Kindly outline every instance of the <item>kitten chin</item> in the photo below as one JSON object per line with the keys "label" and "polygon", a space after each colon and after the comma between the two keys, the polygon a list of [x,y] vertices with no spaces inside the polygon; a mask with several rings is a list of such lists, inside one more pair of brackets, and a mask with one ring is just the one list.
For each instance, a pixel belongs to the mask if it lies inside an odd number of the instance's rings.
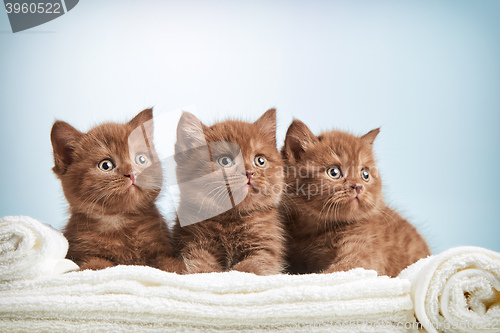
{"label": "kitten chin", "polygon": [[175,227],[176,253],[186,262],[186,273],[192,273],[237,270],[262,275],[282,273],[284,262],[284,243],[283,232],[277,208],[283,185],[282,160],[276,148],[276,110],[269,110],[254,123],[232,120],[217,123],[209,127],[204,125],[192,114],[184,113],[180,120],[177,131],[176,154],[177,172],[180,194],[180,200]]}
{"label": "kitten chin", "polygon": [[80,132],[65,122],[56,121],[52,127],[51,136],[55,165],[53,170],[61,182],[64,194],[69,204],[70,218],[64,229],[64,233],[69,243],[68,258],[73,260],[83,269],[100,269],[120,264],[148,265],[169,271],[179,271],[183,269],[182,263],[172,257],[172,246],[168,228],[155,203],[161,187],[162,179],[162,169],[152,143],[153,134],[152,109],[145,109],[126,124],[107,123],[94,127],[86,133]]}
{"label": "kitten chin", "polygon": [[294,120],[288,130],[281,153],[286,166],[286,187],[280,207],[289,237],[286,252],[291,273],[309,273],[342,271],[358,267],[375,270],[384,275],[396,276],[405,267],[430,254],[428,246],[416,229],[396,212],[385,204],[382,193],[382,182],[379,175],[372,149],[374,141],[379,132],[379,128],[359,137],[340,131],[329,131],[316,136],[300,120]]}

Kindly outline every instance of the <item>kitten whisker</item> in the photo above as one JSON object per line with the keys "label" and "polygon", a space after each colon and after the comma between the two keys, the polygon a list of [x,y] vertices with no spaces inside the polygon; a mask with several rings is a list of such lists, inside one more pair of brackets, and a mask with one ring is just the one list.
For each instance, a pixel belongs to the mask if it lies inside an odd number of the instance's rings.
{"label": "kitten whisker", "polygon": [[200,203],[198,214],[202,211],[205,200],[210,197],[213,198],[216,196],[210,196],[210,194],[215,191],[217,195],[217,191],[218,191],[224,187],[222,186],[220,186],[213,189],[205,195],[203,199],[201,205]]}
{"label": "kitten whisker", "polygon": [[[91,189],[84,192],[77,198],[77,200],[81,199],[84,195],[94,193],[92,192],[100,191],[106,186],[104,185],[100,185],[100,188],[95,188],[97,189],[91,188]],[[92,185],[89,187],[93,187],[96,185]]]}
{"label": "kitten whisker", "polygon": [[214,184],[220,183],[221,184],[225,184],[225,181],[223,180],[217,180],[215,181],[209,182],[204,184],[200,189],[203,189],[204,187],[209,185]]}

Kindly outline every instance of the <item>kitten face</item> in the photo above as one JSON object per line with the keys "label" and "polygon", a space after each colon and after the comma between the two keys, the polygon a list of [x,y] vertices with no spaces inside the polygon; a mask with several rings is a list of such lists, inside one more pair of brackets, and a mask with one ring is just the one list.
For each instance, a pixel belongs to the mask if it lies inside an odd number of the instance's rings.
{"label": "kitten face", "polygon": [[377,170],[372,149],[373,142],[380,130],[376,129],[361,137],[357,137],[346,132],[336,131],[325,132],[318,136],[313,135],[305,124],[295,119],[287,133],[285,144],[282,150],[282,155],[289,165],[285,173],[287,177],[287,186],[285,193],[300,202],[304,203],[309,210],[318,215],[321,221],[346,222],[352,222],[363,219],[374,213],[383,205],[382,190],[382,183]]}
{"label": "kitten face", "polygon": [[126,124],[107,123],[94,127],[87,133],[81,133],[66,123],[58,121],[54,124],[51,135],[54,152],[55,166],[53,170],[60,179],[62,183],[63,190],[73,213],[77,212],[89,214],[94,213],[105,215],[134,212],[141,207],[149,206],[158,195],[161,187],[162,177],[162,170],[157,156],[152,145],[152,109],[147,109],[136,116],[133,120]]}
{"label": "kitten face", "polygon": [[182,225],[192,224],[220,214],[229,211],[239,214],[247,214],[257,210],[275,207],[281,194],[283,186],[282,160],[276,148],[276,121],[275,110],[270,110],[254,123],[231,120],[218,123],[208,127],[200,123],[195,116],[185,113],[179,122],[176,149],[177,175],[181,196],[181,202],[178,214]]}

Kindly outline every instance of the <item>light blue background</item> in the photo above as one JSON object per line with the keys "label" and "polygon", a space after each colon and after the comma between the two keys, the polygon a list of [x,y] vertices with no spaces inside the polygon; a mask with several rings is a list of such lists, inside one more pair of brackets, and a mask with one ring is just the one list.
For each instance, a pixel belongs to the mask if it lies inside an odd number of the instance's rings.
{"label": "light blue background", "polygon": [[[126,121],[145,107],[155,106],[155,114],[171,120],[169,126],[175,129],[175,110],[194,105],[196,112],[205,123],[230,117],[254,120],[269,107],[278,108],[280,145],[293,116],[302,120],[315,132],[335,128],[350,130],[358,135],[382,125],[375,147],[384,181],[386,200],[417,226],[426,237],[435,253],[460,245],[476,245],[500,251],[500,197],[498,190],[500,183],[500,1],[416,1],[95,1],[85,0],[60,18],[25,32],[12,34],[5,11],[0,13],[0,134],[2,158],[0,165],[0,215],[28,215],[59,228],[65,224],[67,207],[58,181],[52,173],[52,154],[49,135],[54,119],[63,119],[83,131],[102,121]],[[167,212],[169,200],[161,202]],[[171,140],[163,140],[167,150]]]}

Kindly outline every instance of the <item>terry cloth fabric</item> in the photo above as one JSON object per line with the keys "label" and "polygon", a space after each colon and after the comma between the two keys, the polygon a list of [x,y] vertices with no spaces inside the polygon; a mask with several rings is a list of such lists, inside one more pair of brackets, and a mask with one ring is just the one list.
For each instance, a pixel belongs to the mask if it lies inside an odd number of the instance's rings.
{"label": "terry cloth fabric", "polygon": [[79,269],[77,265],[71,261],[64,259],[68,249],[68,243],[65,237],[58,231],[36,220],[26,216],[7,216],[0,219],[0,281],[38,278],[44,276],[58,274],[73,270]]}
{"label": "terry cloth fabric", "polygon": [[405,269],[398,277],[410,280],[412,286],[411,293],[414,304],[416,317],[426,330],[433,333],[440,332],[500,332],[500,254],[486,249],[475,247],[456,247],[448,250],[440,254],[423,259]]}

